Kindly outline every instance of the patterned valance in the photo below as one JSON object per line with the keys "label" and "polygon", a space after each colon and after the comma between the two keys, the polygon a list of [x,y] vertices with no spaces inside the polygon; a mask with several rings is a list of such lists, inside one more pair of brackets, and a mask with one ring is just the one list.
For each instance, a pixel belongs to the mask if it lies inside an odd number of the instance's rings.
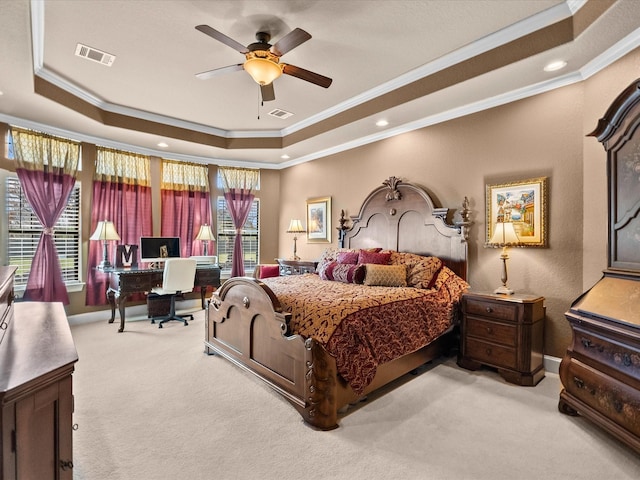
{"label": "patterned valance", "polygon": [[77,172],[80,152],[80,144],[74,141],[34,131],[11,126],[10,133],[13,145],[15,159],[18,167],[26,170],[49,171],[57,170],[58,172],[74,176]]}
{"label": "patterned valance", "polygon": [[161,188],[165,190],[182,191],[192,191],[209,192],[208,169],[206,165],[162,159],[162,177]]}
{"label": "patterned valance", "polygon": [[97,147],[96,164],[94,180],[98,181],[145,186],[150,186],[150,164],[149,157],[144,155],[101,147]]}
{"label": "patterned valance", "polygon": [[256,169],[238,168],[224,167],[220,167],[219,172],[222,179],[224,191],[228,191],[234,189],[240,189],[249,191],[256,190],[259,185],[260,177],[260,171]]}

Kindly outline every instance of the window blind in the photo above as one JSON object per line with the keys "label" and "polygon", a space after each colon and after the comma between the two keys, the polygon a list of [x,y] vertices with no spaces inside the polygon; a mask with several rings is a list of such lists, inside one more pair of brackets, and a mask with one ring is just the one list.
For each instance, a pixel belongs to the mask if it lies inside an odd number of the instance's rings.
{"label": "window blind", "polygon": [[[218,196],[217,201],[217,249],[218,261],[221,268],[221,274],[231,274],[234,243],[236,234],[232,219],[228,209],[226,201],[223,196]],[[259,199],[254,199],[246,222],[242,230],[242,240],[244,265],[245,273],[252,273],[259,261]]]}

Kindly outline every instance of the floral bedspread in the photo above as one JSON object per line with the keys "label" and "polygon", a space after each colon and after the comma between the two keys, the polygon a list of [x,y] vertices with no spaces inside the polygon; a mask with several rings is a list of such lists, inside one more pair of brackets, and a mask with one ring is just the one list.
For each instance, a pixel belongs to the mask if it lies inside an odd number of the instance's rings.
{"label": "floral bedspread", "polygon": [[263,280],[275,293],[285,311],[291,312],[290,333],[314,338],[322,343],[329,353],[335,357],[338,371],[356,393],[361,393],[373,379],[379,365],[422,348],[448,330],[454,320],[455,305],[469,285],[444,266],[439,273],[433,288],[429,289],[369,286],[323,280],[314,274],[268,278]]}

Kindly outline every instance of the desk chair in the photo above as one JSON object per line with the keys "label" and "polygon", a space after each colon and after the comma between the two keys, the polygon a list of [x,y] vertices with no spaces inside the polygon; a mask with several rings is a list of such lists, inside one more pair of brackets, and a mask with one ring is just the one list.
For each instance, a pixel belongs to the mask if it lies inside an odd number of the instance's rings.
{"label": "desk chair", "polygon": [[153,317],[150,323],[155,324],[156,320],[160,320],[159,324],[159,328],[163,328],[163,323],[173,320],[182,321],[187,326],[187,318],[193,319],[193,315],[176,315],[175,306],[175,302],[176,296],[193,291],[196,269],[196,260],[188,258],[170,258],[164,261],[163,283],[161,287],[154,287],[151,292],[160,295],[171,295],[170,310],[168,316]]}

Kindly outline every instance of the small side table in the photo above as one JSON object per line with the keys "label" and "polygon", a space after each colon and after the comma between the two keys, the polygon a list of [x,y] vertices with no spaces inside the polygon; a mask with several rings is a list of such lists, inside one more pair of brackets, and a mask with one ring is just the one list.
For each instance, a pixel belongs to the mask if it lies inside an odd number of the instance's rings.
{"label": "small side table", "polygon": [[291,275],[300,275],[306,273],[315,273],[318,262],[314,261],[291,260],[278,258],[276,260],[279,265],[280,269],[280,276]]}
{"label": "small side table", "polygon": [[543,356],[543,336],[545,312],[544,298],[531,295],[506,295],[475,293],[465,293],[462,300],[461,344],[457,363],[461,367],[472,370],[477,370],[483,365],[494,367],[506,381],[525,386],[534,386],[544,377]]}

